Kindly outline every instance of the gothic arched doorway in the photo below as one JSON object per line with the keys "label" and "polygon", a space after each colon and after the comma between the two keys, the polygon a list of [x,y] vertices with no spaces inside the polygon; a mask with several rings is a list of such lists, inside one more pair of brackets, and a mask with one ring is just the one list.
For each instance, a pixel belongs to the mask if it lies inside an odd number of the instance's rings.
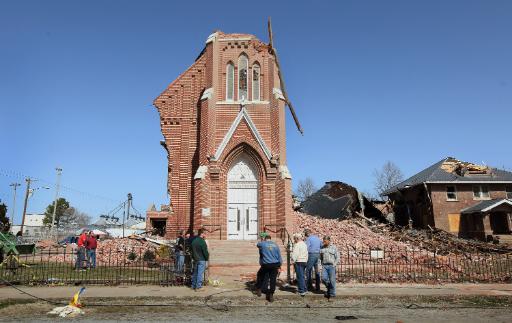
{"label": "gothic arched doorway", "polygon": [[228,173],[227,180],[227,204],[228,208],[227,217],[227,239],[234,240],[253,240],[257,239],[258,222],[258,184],[257,173],[253,164],[246,155],[242,155],[234,161]]}

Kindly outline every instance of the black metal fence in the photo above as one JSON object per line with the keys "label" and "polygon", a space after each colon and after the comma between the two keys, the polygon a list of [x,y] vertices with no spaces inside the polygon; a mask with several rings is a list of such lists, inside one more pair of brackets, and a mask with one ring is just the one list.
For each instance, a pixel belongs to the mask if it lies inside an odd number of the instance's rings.
{"label": "black metal fence", "polygon": [[[96,265],[93,269],[92,259],[87,259],[77,266],[77,248],[49,248],[37,251],[33,254],[14,256],[8,256],[0,266],[0,284],[7,282],[11,284],[34,285],[48,284],[52,285],[81,284],[113,285],[128,284],[183,285],[189,284],[191,275],[191,259],[187,254],[183,272],[179,273],[175,272],[175,263],[174,254],[171,247],[149,247],[120,248],[107,246],[98,250],[96,256]],[[486,283],[499,282],[512,283],[512,254],[479,254],[441,255],[424,251],[399,249],[380,250],[345,248],[340,250],[340,263],[337,269],[337,279],[341,282],[415,282],[422,283],[475,282]]]}
{"label": "black metal fence", "polygon": [[0,284],[7,282],[13,284],[32,285],[47,284],[60,285],[81,283],[86,284],[111,285],[128,284],[184,285],[189,283],[191,274],[190,262],[187,256],[183,272],[179,273],[175,272],[175,263],[174,254],[169,247],[165,248],[152,247],[148,248],[114,248],[104,247],[96,252],[96,266],[93,266],[92,258],[86,257],[81,263],[77,265],[77,248],[60,248],[39,249],[33,254],[14,256],[8,256],[0,266]]}
{"label": "black metal fence", "polygon": [[440,255],[422,250],[373,250],[369,249],[359,250],[351,248],[340,249],[340,263],[337,269],[337,275],[338,281],[345,282],[422,282],[426,283],[457,282],[505,282],[512,283],[512,254],[486,254]]}

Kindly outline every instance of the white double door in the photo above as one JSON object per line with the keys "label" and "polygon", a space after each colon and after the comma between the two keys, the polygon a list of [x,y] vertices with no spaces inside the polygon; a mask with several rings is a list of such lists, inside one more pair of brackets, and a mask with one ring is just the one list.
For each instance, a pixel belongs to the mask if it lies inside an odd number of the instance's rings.
{"label": "white double door", "polygon": [[257,204],[240,204],[230,203],[228,207],[228,239],[233,240],[257,240],[258,220]]}
{"label": "white double door", "polygon": [[233,240],[256,240],[258,229],[258,180],[255,175],[254,166],[250,159],[245,156],[241,156],[233,165],[228,173],[227,212],[227,238]]}

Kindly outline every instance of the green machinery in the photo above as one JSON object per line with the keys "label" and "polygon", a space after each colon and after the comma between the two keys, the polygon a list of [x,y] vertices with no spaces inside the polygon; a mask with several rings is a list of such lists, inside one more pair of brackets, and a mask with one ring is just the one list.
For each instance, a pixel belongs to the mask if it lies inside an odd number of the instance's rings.
{"label": "green machinery", "polygon": [[0,232],[0,266],[3,266],[9,259],[9,263],[11,263],[13,259],[17,260],[18,255],[23,254],[30,254],[34,253],[35,249],[35,244],[27,244],[19,243],[16,237],[10,233]]}

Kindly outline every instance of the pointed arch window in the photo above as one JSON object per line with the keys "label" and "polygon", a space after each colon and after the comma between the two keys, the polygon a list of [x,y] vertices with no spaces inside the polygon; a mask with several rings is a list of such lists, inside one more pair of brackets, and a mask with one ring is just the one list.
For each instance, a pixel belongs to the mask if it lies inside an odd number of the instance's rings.
{"label": "pointed arch window", "polygon": [[255,101],[260,101],[260,67],[257,63],[253,65],[252,72],[252,100]]}
{"label": "pointed arch window", "polygon": [[234,64],[230,62],[229,62],[226,68],[226,100],[231,102],[234,98]]}
{"label": "pointed arch window", "polygon": [[238,100],[242,100],[243,99],[248,100],[248,59],[246,55],[242,55],[239,57],[238,64]]}

